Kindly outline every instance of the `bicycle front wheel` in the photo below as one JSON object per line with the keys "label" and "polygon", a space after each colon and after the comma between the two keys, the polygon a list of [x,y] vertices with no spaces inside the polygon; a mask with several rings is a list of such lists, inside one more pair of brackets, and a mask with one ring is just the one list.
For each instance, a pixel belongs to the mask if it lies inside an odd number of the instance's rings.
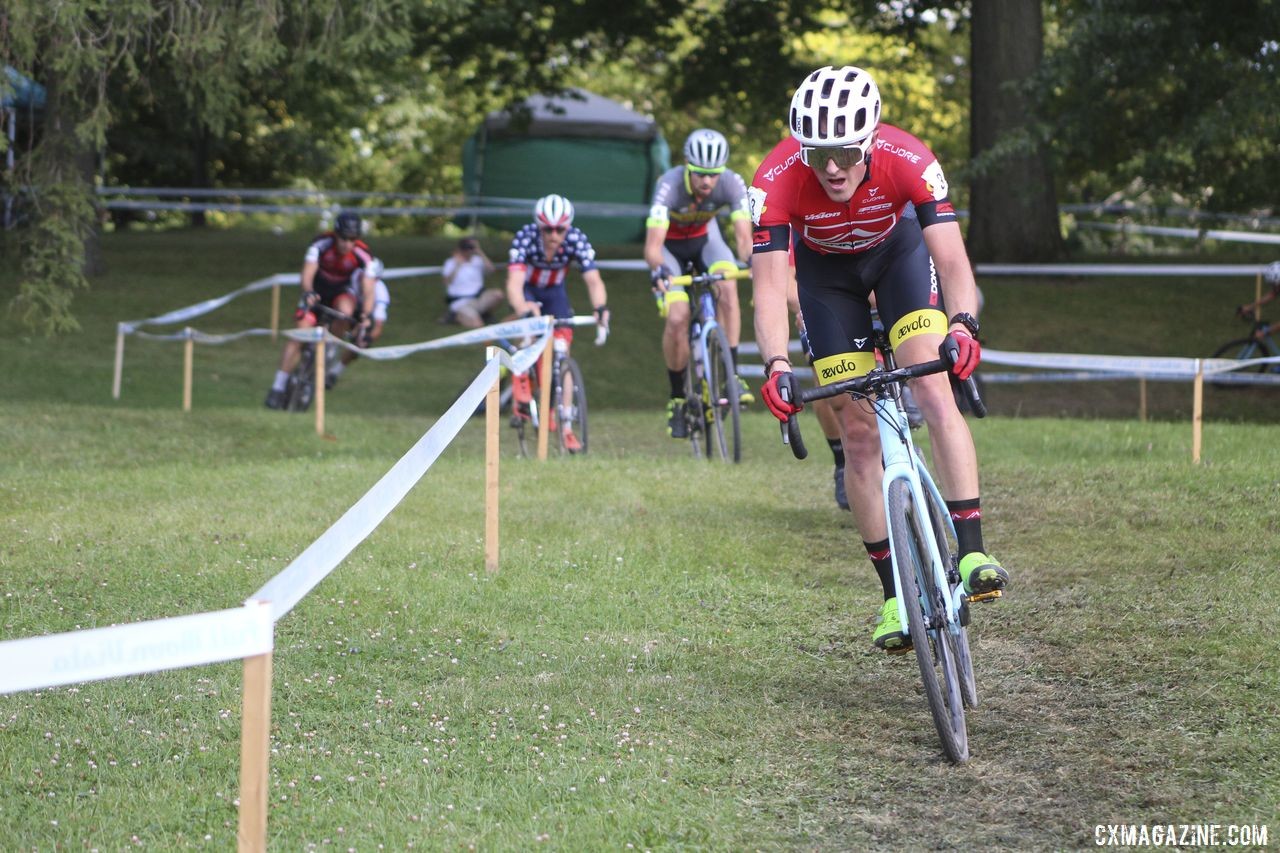
{"label": "bicycle front wheel", "polygon": [[697,354],[699,349],[695,338],[691,343],[689,360],[685,370],[685,403],[679,416],[684,419],[688,441],[694,458],[702,458],[704,450],[710,454],[710,443],[707,431],[707,421],[701,391],[704,382],[701,361]]}
{"label": "bicycle front wheel", "polygon": [[[948,622],[946,629],[946,639],[955,658],[957,674],[960,684],[962,699],[966,707],[975,708],[979,703],[976,690],[976,681],[973,670],[972,657],[967,631],[968,618],[967,613],[969,605],[965,599],[962,611],[956,614],[958,621]],[[948,532],[951,528],[947,521],[947,510],[937,494],[926,485],[925,494],[932,529],[945,565],[948,577],[947,595],[960,583],[957,555]]]}
{"label": "bicycle front wheel", "polygon": [[702,388],[708,423],[708,459],[719,459],[736,463],[740,461],[740,387],[734,370],[731,352],[726,335],[717,325],[707,339],[707,356],[710,372]]}
{"label": "bicycle front wheel", "polygon": [[899,480],[890,484],[888,495],[888,523],[892,547],[899,571],[899,596],[908,617],[908,628],[918,663],[929,708],[945,754],[953,763],[963,763],[969,756],[964,706],[955,654],[946,639],[945,603],[935,581],[930,565],[927,537],[933,537],[932,526],[915,502],[907,483]]}
{"label": "bicycle front wheel", "polygon": [[289,377],[286,389],[286,400],[284,408],[288,411],[303,412],[308,410],[314,396],[315,387],[314,346],[310,344],[304,344],[297,364]]}
{"label": "bicycle front wheel", "polygon": [[[560,449],[562,454],[569,453],[585,454],[588,449],[587,398],[582,373],[579,366],[573,358],[567,356],[562,362],[556,387],[561,396],[558,398]],[[578,447],[573,450],[566,445],[566,435],[571,433],[578,439]]]}

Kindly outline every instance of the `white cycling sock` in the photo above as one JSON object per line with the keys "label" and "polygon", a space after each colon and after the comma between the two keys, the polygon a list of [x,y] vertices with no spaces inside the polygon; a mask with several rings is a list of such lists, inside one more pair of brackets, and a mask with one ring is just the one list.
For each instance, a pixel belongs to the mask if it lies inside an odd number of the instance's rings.
{"label": "white cycling sock", "polygon": [[344,362],[339,361],[330,368],[329,373],[331,376],[338,377],[342,375],[346,367]]}
{"label": "white cycling sock", "polygon": [[288,373],[282,370],[277,370],[272,386],[272,390],[279,391],[284,391],[286,388],[289,375]]}

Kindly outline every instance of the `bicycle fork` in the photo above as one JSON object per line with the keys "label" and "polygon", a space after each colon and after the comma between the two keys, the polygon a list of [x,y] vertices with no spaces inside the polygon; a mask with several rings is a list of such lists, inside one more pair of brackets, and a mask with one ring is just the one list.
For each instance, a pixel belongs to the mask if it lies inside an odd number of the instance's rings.
{"label": "bicycle fork", "polygon": [[[930,628],[943,628],[947,623],[958,622],[961,614],[966,611],[963,584],[951,584],[942,550],[945,544],[937,541],[925,493],[925,484],[940,499],[936,485],[922,476],[917,466],[906,414],[895,402],[879,399],[874,403],[884,464],[882,495],[886,521],[890,518],[889,505],[889,490],[892,483],[901,479],[907,484],[915,509],[915,521],[926,534],[923,538],[926,552],[919,556],[928,563],[927,570],[934,574],[938,588],[951,591],[946,613],[937,613],[933,601],[923,601]],[[891,549],[891,563],[896,591],[903,590],[900,559],[897,549]],[[900,594],[897,598],[897,609],[904,634],[910,635],[908,615]]]}

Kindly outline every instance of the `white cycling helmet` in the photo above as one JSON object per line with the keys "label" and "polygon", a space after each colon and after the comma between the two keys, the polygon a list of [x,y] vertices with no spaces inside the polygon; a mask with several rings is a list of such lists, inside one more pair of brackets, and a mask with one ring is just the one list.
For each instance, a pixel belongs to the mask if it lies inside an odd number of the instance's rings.
{"label": "white cycling helmet", "polygon": [[729,149],[727,140],[720,132],[704,128],[693,131],[686,139],[683,151],[686,163],[695,168],[709,171],[723,169],[728,161]]}
{"label": "white cycling helmet", "polygon": [[551,194],[538,199],[534,208],[534,216],[538,224],[550,227],[568,226],[572,224],[574,216],[574,207],[568,199],[558,194]]}
{"label": "white cycling helmet", "polygon": [[802,145],[835,147],[858,144],[869,138],[877,128],[880,120],[881,102],[877,86],[869,73],[857,67],[845,66],[838,69],[826,65],[808,75],[794,93],[789,112],[789,126],[792,134]]}

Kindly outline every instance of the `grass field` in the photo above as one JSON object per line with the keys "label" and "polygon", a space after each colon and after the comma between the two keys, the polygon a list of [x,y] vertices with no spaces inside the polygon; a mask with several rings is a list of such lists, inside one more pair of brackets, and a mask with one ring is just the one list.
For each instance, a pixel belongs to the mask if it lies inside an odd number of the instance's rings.
{"label": "grass field", "polygon": [[[379,530],[276,627],[269,835],[273,848],[688,849],[1091,848],[1098,823],[1254,824],[1280,830],[1280,614],[1273,602],[1279,558],[1275,432],[1261,394],[1220,395],[1243,414],[1207,423],[1202,465],[1190,464],[1190,427],[1174,395],[1139,424],[1133,398],[1101,399],[1095,384],[997,402],[999,413],[973,427],[983,466],[988,541],[1015,576],[1005,601],[978,610],[973,633],[982,706],[969,718],[973,761],[957,769],[942,759],[910,657],[889,659],[869,646],[878,589],[849,519],[830,500],[830,463],[809,420],[810,461],[792,462],[767,415],[748,415],[742,466],[697,465],[661,433],[656,329],[642,276],[609,276],[616,334],[602,350],[579,346],[593,399],[591,456],[542,464],[515,459],[504,435],[502,571],[483,572],[483,435],[476,419]],[[261,409],[277,346],[265,340],[198,350],[195,411],[181,413],[181,347],[130,339],[122,401],[109,400],[114,323],[153,315],[295,267],[297,243],[261,235],[124,235],[107,242],[112,272],[79,302],[84,333],[61,341],[16,337],[1,342],[0,637],[6,639],[235,606],[281,569],[356,500],[417,439],[480,366],[479,352],[355,365],[331,399],[327,437],[314,436],[308,420]],[[9,849],[233,846],[239,753],[240,666],[224,665],[0,697],[0,835]],[[984,284],[998,348],[1191,355],[1179,319],[1118,336],[1044,320],[1098,285],[1041,283],[1016,313],[1013,284]],[[438,295],[426,287],[396,291],[388,343],[437,335]],[[1175,286],[1195,317],[1210,316],[1205,285],[1126,284],[1148,307],[1104,304],[1122,317],[1156,309]],[[201,330],[226,331],[265,323],[265,301],[230,308]],[[434,263],[442,245],[405,240],[380,250],[397,264]],[[1076,405],[1095,418],[1029,418],[1029,408]]]}

